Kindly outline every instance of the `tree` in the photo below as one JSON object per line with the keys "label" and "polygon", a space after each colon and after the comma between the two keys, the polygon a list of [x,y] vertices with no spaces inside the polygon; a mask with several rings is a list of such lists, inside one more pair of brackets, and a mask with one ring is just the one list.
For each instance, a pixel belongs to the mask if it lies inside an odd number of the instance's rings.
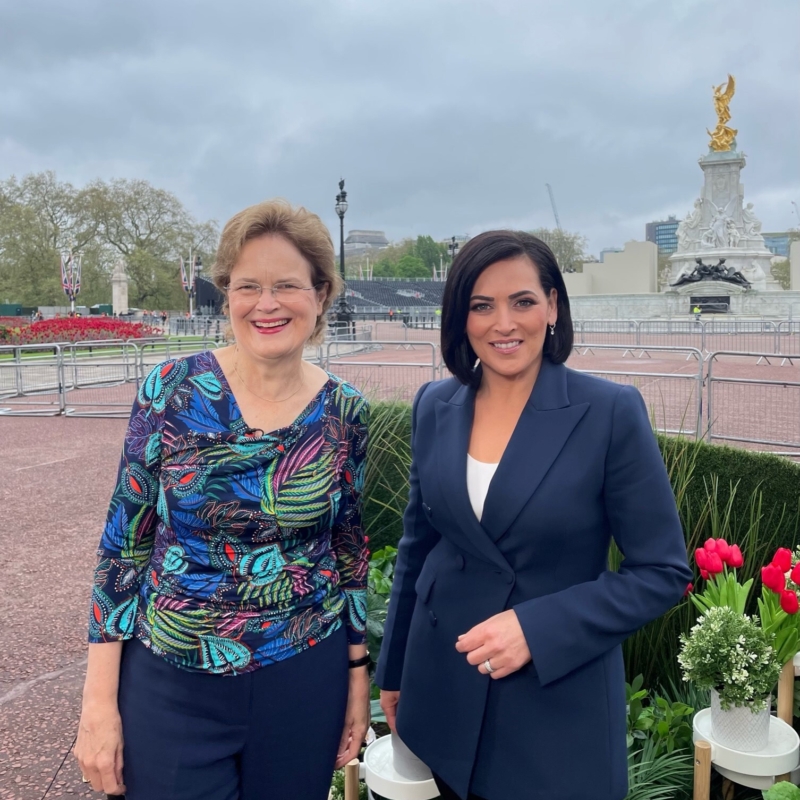
{"label": "tree", "polygon": [[772,275],[779,284],[783,290],[788,290],[791,288],[790,263],[789,259],[784,259],[776,261],[772,264],[771,271]]}
{"label": "tree", "polygon": [[380,260],[374,263],[372,273],[374,278],[378,278],[397,277],[396,272],[396,264],[385,258],[381,258]]}
{"label": "tree", "polygon": [[75,189],[71,184],[57,182],[54,172],[26,175],[21,181],[13,177],[0,184],[0,293],[4,299],[30,305],[66,303],[61,285],[59,264],[62,254],[70,249],[83,260],[82,302],[94,302],[101,299],[102,263],[95,242],[97,225],[89,212],[86,193]]}
{"label": "tree", "polygon": [[401,257],[395,266],[395,273],[396,277],[409,279],[420,278],[428,278],[432,276],[432,273],[421,258],[409,254]]}
{"label": "tree", "polygon": [[413,254],[424,263],[428,271],[428,277],[433,277],[433,270],[439,268],[442,257],[447,254],[446,245],[436,243],[430,235],[418,236],[413,247]]}
{"label": "tree", "polygon": [[132,305],[148,308],[182,308],[187,301],[180,284],[180,257],[188,258],[190,252],[201,256],[203,263],[208,264],[213,253],[218,235],[215,223],[198,224],[189,214],[174,194],[154,187],[142,180],[116,180],[109,183],[97,181],[90,185],[93,213],[98,223],[98,237],[125,260],[126,270],[131,281],[130,290]]}
{"label": "tree", "polygon": [[111,301],[110,277],[116,262],[123,257],[131,281],[130,290],[131,305],[150,308],[184,308],[187,301],[180,284],[179,257],[193,252],[201,255],[205,264],[211,263],[218,235],[215,222],[199,223],[191,217],[176,197],[143,181],[96,181],[81,190],[57,180],[53,172],[26,175],[21,181],[13,177],[0,184],[0,299],[31,305],[61,305],[67,303],[61,287],[59,264],[62,254],[70,249],[82,259],[82,283],[80,302],[87,305]]}
{"label": "tree", "polygon": [[582,271],[582,264],[585,257],[585,251],[587,240],[583,235],[555,229],[539,228],[529,232],[533,235],[545,242],[553,252],[562,272],[573,271]]}

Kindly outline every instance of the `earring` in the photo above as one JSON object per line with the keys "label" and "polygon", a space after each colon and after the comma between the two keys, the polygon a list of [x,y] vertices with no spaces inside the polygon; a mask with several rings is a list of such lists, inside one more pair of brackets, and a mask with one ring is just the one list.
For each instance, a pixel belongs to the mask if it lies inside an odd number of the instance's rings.
{"label": "earring", "polygon": [[550,327],[550,334],[551,336],[555,334],[555,324],[552,324],[548,327]]}
{"label": "earring", "polygon": [[476,360],[473,366],[473,371],[474,371],[479,367],[481,363],[480,358],[476,358]]}

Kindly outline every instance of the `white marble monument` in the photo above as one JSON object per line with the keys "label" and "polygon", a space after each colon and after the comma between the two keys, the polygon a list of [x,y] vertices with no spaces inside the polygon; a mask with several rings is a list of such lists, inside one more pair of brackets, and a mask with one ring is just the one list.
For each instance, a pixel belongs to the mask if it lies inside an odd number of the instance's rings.
{"label": "white marble monument", "polygon": [[[719,122],[711,137],[709,153],[698,160],[704,175],[703,189],[692,210],[677,228],[678,249],[671,257],[671,285],[692,273],[696,267],[698,257],[705,265],[715,265],[722,259],[729,272],[738,272],[752,284],[748,291],[781,291],[771,272],[772,253],[767,249],[761,234],[761,223],[754,213],[752,203],[744,204],[744,189],[740,181],[740,172],[745,166],[745,154],[736,150],[735,130],[725,125],[730,119],[728,105],[735,89],[734,78],[730,76],[724,92],[722,86],[714,88],[715,104]],[[738,288],[724,281],[702,281],[682,284],[669,290],[691,295],[726,294],[731,287],[735,294]]]}
{"label": "white marble monument", "polygon": [[128,312],[128,279],[125,269],[125,264],[123,259],[119,259],[116,264],[111,278],[112,288],[112,308],[114,315],[125,314]]}

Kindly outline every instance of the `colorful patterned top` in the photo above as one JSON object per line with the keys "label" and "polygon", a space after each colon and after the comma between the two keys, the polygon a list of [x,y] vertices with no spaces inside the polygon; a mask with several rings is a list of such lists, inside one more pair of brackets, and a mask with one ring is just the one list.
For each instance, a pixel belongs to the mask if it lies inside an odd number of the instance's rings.
{"label": "colorful patterned top", "polygon": [[132,410],[118,476],[98,554],[90,618],[89,642],[107,642],[136,637],[152,651],[181,668],[230,675],[247,672],[302,652],[346,624],[350,644],[365,642],[367,553],[361,522],[361,503],[367,435],[368,403],[355,388],[333,375],[292,425],[266,434],[248,428],[218,362],[209,351],[157,365],[142,383]]}

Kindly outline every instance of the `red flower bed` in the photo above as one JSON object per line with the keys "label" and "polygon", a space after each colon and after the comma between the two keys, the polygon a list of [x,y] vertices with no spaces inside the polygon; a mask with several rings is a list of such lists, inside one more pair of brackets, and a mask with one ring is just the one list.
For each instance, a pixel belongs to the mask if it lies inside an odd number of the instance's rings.
{"label": "red flower bed", "polygon": [[77,317],[75,318],[58,318],[38,321],[29,325],[13,328],[0,329],[0,338],[4,343],[17,345],[91,341],[117,339],[136,339],[161,335],[160,331],[148,325],[124,321],[108,317]]}

